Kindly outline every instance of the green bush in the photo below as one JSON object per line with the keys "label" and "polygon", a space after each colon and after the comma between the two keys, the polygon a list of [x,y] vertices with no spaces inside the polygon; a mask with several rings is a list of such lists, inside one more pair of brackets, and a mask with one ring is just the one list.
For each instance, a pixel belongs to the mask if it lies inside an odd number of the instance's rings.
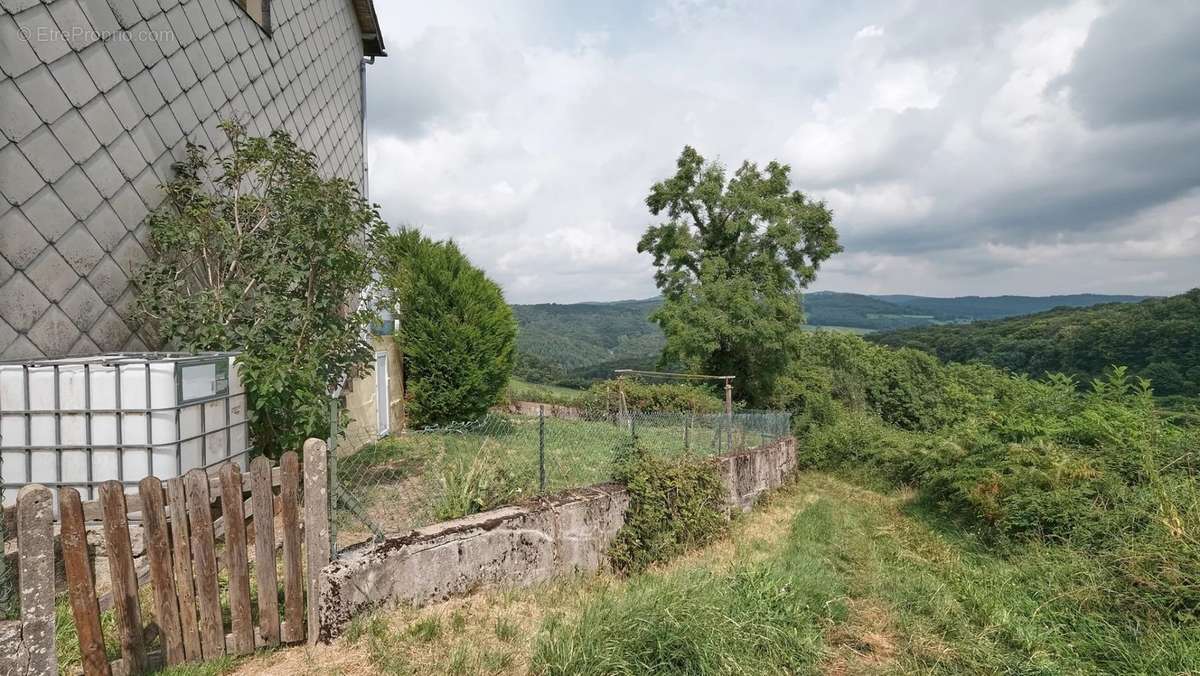
{"label": "green bush", "polygon": [[725,532],[727,525],[725,516],[724,489],[715,464],[711,459],[680,458],[666,459],[648,452],[632,440],[618,450],[614,459],[616,480],[625,485],[630,497],[630,504],[625,515],[625,522],[610,547],[609,558],[615,570],[626,573],[639,572],[654,563],[666,560],[690,549],[709,543]]}
{"label": "green bush", "polygon": [[593,384],[584,394],[582,404],[588,411],[614,414],[621,411],[623,392],[625,404],[628,410],[706,413],[720,412],[724,410],[723,392],[719,398],[712,390],[702,386],[677,383],[647,383],[626,379],[615,379]]}
{"label": "green bush", "polygon": [[386,265],[384,284],[391,290],[400,319],[398,339],[404,358],[407,395],[411,400],[407,412],[413,424],[417,426],[473,420],[485,414],[489,408],[500,400],[513,371],[517,323],[498,286],[472,265],[453,242],[436,242],[409,228],[386,237],[383,248]]}
{"label": "green bush", "polygon": [[[298,148],[286,132],[276,131],[267,138],[248,137],[236,123],[221,124],[232,145],[229,153],[222,157],[189,143],[185,160],[176,165],[177,176],[163,187],[167,200],[149,218],[151,256],[136,276],[138,308],[147,325],[154,328],[167,347],[188,351],[239,350],[240,377],[245,386],[255,448],[272,456],[299,447],[307,436],[325,437],[329,428],[329,404],[332,393],[373,357],[364,329],[374,319],[372,284],[379,241],[388,228],[350,181],[320,177],[313,154]],[[349,299],[363,301],[348,310]]]}
{"label": "green bush", "polygon": [[[956,417],[956,402],[951,401],[947,371],[933,357],[915,350],[892,350],[872,345],[856,335],[824,331],[801,334],[798,341],[798,356],[777,385],[772,405],[795,411],[797,424],[804,426],[812,415],[828,417],[832,414],[826,398],[833,398],[852,410],[870,410],[887,422],[903,429],[928,431],[938,428]],[[814,406],[825,408],[824,412],[813,411]]]}
{"label": "green bush", "polygon": [[1117,367],[1082,391],[1071,378],[1055,374],[1039,381],[978,365],[944,366],[908,351],[879,348],[850,335],[816,334],[804,337],[805,366],[793,368],[778,389],[782,404],[792,408],[800,440],[799,460],[807,466],[835,470],[875,484],[916,486],[921,499],[999,541],[1061,543],[1098,557],[1125,586],[1111,590],[1111,597],[1129,610],[1160,618],[1191,617],[1200,612],[1200,502],[1196,487],[1200,431],[1177,422],[1178,415],[1159,411],[1148,384]]}

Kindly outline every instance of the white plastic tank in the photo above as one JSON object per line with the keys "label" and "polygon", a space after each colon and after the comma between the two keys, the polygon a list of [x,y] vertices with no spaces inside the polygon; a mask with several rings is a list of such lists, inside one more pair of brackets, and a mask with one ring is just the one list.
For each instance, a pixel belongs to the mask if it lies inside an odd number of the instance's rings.
{"label": "white plastic tank", "polygon": [[121,480],[127,492],[135,492],[138,481],[150,474],[166,480],[198,467],[210,469],[233,459],[245,469],[250,450],[245,397],[233,353],[178,354],[174,353],[119,354],[90,357],[0,363],[0,476],[4,506],[13,505],[20,487],[33,482],[56,488],[69,485],[78,489],[85,500],[95,498],[95,486],[107,480]]}

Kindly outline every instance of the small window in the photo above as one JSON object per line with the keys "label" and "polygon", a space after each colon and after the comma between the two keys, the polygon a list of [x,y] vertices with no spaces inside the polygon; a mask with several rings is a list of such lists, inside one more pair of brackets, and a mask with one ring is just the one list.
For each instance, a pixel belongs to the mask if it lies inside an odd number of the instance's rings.
{"label": "small window", "polygon": [[270,0],[235,0],[242,8],[265,32],[270,33],[271,29],[270,18]]}
{"label": "small window", "polygon": [[379,436],[386,436],[390,431],[390,399],[388,357],[387,352],[379,351],[376,355],[375,377],[377,390],[376,395],[377,423]]}

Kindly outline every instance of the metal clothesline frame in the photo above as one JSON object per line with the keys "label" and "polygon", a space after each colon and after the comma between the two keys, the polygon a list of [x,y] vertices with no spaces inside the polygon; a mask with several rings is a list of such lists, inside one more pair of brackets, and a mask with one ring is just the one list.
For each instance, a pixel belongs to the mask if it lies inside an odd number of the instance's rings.
{"label": "metal clothesline frame", "polygon": [[[732,391],[731,381],[737,376],[727,375],[694,374],[663,372],[632,369],[615,369],[614,373],[618,375],[618,382],[624,375],[644,375],[682,379],[703,380],[720,380],[724,381],[725,413],[727,422],[728,442],[732,448],[733,422]],[[624,391],[620,391],[622,409],[625,409]]]}

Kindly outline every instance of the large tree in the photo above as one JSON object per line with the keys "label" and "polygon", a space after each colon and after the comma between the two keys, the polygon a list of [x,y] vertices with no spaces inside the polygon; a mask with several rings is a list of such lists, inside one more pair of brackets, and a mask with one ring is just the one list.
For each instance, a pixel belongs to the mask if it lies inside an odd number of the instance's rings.
{"label": "large tree", "polygon": [[657,270],[654,277],[665,301],[652,316],[668,336],[661,360],[717,375],[735,375],[735,393],[752,404],[761,404],[771,393],[775,380],[789,362],[803,317],[800,291],[814,279],[820,263],[841,250],[828,207],[790,188],[789,167],[772,160],[763,170],[747,160],[729,179],[722,164],[707,161],[690,145],[680,154],[675,175],[654,185],[645,201],[652,214],[667,220],[648,228],[638,245],[638,251],[651,253]]}

